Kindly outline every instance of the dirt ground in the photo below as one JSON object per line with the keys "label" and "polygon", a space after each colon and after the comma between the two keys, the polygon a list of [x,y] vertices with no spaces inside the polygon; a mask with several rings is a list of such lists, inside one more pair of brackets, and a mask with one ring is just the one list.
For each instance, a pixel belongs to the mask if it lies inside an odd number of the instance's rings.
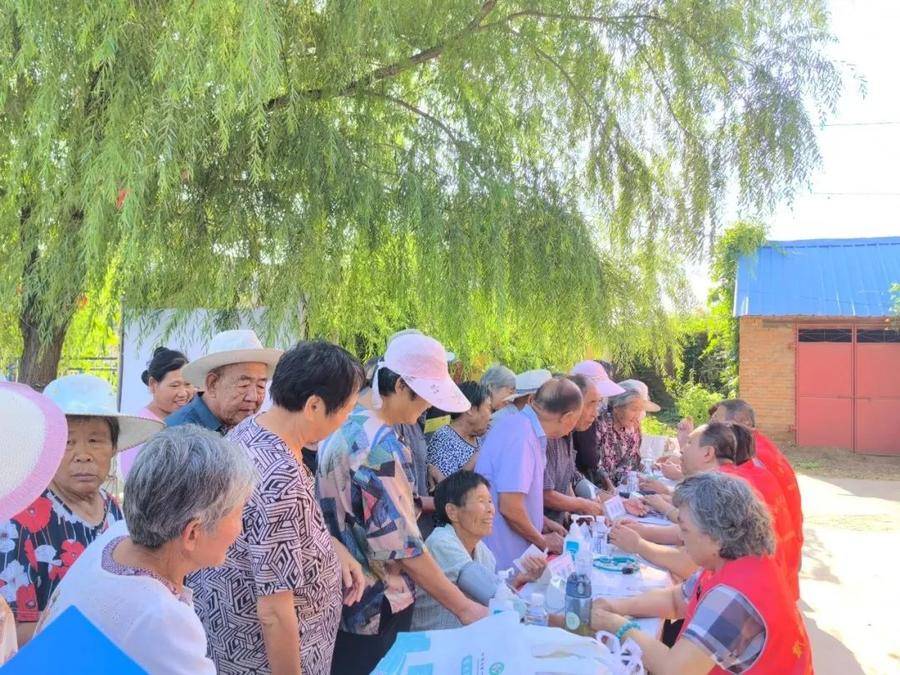
{"label": "dirt ground", "polygon": [[[823,458],[795,451],[788,453],[798,470],[805,518],[805,540],[803,565],[801,573],[801,602],[813,648],[815,670],[820,675],[876,675],[900,673],[900,641],[898,637],[900,590],[896,572],[900,551],[900,483],[893,480],[872,480],[846,477],[856,475],[900,476],[896,457],[889,461],[856,461],[854,457]],[[843,477],[831,477],[834,472],[843,472]]]}
{"label": "dirt ground", "polygon": [[788,446],[781,446],[797,472],[817,477],[836,478],[850,478],[900,481],[900,455],[888,456],[877,456],[857,454],[847,450],[828,448],[811,448]]}

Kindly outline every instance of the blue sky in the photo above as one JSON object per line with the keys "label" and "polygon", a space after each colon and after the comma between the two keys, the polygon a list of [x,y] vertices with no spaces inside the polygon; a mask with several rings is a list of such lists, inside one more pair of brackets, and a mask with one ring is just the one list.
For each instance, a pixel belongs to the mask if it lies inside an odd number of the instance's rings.
{"label": "blue sky", "polygon": [[[800,189],[793,204],[782,204],[768,220],[771,238],[779,240],[853,237],[900,236],[900,59],[895,48],[900,32],[900,0],[830,0],[831,28],[838,41],[830,51],[833,59],[851,64],[866,81],[866,93],[862,95],[857,82],[846,76],[841,100],[835,115],[818,133],[822,161],[809,186]],[[690,272],[693,289],[703,300],[708,286],[705,266]]]}

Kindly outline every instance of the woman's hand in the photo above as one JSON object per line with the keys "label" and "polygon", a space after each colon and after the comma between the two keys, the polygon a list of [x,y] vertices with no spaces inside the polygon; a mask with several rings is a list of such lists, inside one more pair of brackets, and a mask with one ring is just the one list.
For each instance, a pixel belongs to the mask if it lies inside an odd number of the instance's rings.
{"label": "woman's hand", "polygon": [[540,578],[547,566],[547,560],[545,557],[534,555],[523,557],[520,562],[522,570],[517,581],[525,583],[536,581]]}
{"label": "woman's hand", "polygon": [[612,529],[609,535],[610,542],[623,551],[627,553],[638,553],[641,544],[643,540],[638,532],[631,528],[623,525],[615,525]]}
{"label": "woman's hand", "polygon": [[338,539],[332,537],[334,546],[341,568],[343,588],[343,601],[345,605],[352,605],[360,600],[366,587],[366,579],[361,565]]}
{"label": "woman's hand", "polygon": [[656,495],[649,495],[645,497],[646,503],[654,510],[661,514],[665,514],[672,506],[671,502],[664,497],[658,494]]}
{"label": "woman's hand", "polygon": [[676,427],[678,444],[682,450],[687,444],[690,435],[694,429],[694,422],[692,417],[686,417],[679,422]]}
{"label": "woman's hand", "polygon": [[606,609],[601,605],[601,601],[594,601],[592,604],[591,617],[591,627],[593,631],[598,631],[602,630],[615,634],[626,622],[625,617]]}
{"label": "woman's hand", "polygon": [[638,517],[646,515],[649,510],[643,498],[633,497],[624,500],[624,506],[627,512]]}
{"label": "woman's hand", "polygon": [[457,617],[463,625],[468,625],[485,617],[488,615],[488,608],[485,606],[473,601],[469,600],[467,605],[457,616]]}

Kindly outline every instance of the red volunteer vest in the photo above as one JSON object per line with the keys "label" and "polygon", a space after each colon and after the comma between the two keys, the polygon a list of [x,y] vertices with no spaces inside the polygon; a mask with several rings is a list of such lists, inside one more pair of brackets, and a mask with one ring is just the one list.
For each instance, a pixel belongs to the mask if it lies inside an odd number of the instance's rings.
{"label": "red volunteer vest", "polygon": [[790,463],[773,442],[757,430],[753,430],[753,435],[755,442],[757,459],[771,472],[780,485],[793,521],[794,530],[797,534],[799,542],[802,548],[803,536],[803,519],[800,493],[796,475]]}
{"label": "red volunteer vest", "polygon": [[[801,616],[773,560],[767,557],[746,557],[733,561],[727,561],[718,572],[703,571],[686,609],[682,631],[690,624],[702,599],[717,585],[727,585],[741,593],[761,616],[766,630],[766,638],[761,652],[753,666],[745,672],[755,675],[809,675],[813,673],[811,649]],[[728,675],[728,671],[716,666],[709,673]]]}
{"label": "red volunteer vest", "polygon": [[799,599],[799,585],[798,576],[801,551],[784,496],[774,476],[763,467],[749,461],[741,465],[724,464],[719,467],[721,472],[740,477],[747,481],[770,512],[776,543],[775,559],[782,571],[786,582],[794,600]]}

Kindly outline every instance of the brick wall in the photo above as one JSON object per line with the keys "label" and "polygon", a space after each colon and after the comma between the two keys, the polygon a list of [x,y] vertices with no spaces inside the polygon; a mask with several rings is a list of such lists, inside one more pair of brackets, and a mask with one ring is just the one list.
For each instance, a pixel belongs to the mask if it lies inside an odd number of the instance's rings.
{"label": "brick wall", "polygon": [[767,435],[780,443],[794,441],[795,408],[795,363],[794,322],[790,319],[775,319],[755,317],[741,317],[739,322],[740,338],[739,365],[739,395],[755,408],[757,426]]}

